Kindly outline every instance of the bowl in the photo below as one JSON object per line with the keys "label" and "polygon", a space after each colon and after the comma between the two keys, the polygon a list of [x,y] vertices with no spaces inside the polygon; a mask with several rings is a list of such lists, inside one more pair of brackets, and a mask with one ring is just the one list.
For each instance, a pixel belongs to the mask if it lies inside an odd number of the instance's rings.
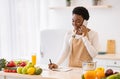
{"label": "bowl", "polygon": [[95,70],[96,68],[96,62],[91,61],[89,62],[83,62],[82,65],[82,69],[86,71],[87,70]]}

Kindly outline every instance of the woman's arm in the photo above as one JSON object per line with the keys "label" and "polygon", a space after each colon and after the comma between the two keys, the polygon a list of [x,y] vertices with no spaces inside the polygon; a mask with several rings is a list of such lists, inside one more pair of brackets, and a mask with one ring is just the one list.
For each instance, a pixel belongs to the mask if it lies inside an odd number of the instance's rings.
{"label": "woman's arm", "polygon": [[87,38],[87,36],[83,37],[82,38],[85,45],[91,57],[95,57],[96,56],[98,52],[100,47],[99,43],[98,34],[97,33],[92,31],[94,33],[90,33],[88,36]]}
{"label": "woman's arm", "polygon": [[63,46],[60,57],[59,58],[57,64],[58,65],[62,64],[68,56],[69,55],[70,47],[70,42],[69,44],[70,40],[70,36],[71,36],[69,32],[67,33],[66,34],[64,40]]}

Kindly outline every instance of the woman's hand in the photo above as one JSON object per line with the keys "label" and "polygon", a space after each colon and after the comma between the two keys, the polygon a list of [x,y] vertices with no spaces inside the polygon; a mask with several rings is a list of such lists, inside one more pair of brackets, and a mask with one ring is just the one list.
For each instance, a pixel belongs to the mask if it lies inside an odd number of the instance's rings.
{"label": "woman's hand", "polygon": [[58,65],[54,63],[50,63],[52,64],[48,64],[49,69],[53,70],[51,69],[57,69],[58,67]]}
{"label": "woman's hand", "polygon": [[81,29],[80,27],[78,31],[77,29],[77,34],[79,34],[84,36],[88,35],[87,34],[90,30],[90,29],[83,25],[82,24]]}
{"label": "woman's hand", "polygon": [[81,29],[83,37],[84,36],[86,36],[88,31],[89,30],[85,27],[87,26],[82,25]]}

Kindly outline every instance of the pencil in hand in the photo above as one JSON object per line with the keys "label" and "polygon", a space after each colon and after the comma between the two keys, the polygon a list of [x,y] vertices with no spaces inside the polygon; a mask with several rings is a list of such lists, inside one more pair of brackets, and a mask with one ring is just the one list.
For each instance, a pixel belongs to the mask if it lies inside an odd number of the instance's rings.
{"label": "pencil in hand", "polygon": [[51,65],[52,63],[51,59],[50,58],[49,61]]}

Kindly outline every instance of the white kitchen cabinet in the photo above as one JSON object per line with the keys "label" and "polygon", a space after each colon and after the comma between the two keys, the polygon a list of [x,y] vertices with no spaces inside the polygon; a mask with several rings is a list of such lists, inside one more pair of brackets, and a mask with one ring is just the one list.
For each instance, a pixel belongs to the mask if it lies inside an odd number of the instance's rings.
{"label": "white kitchen cabinet", "polygon": [[61,54],[61,52],[63,44],[65,33],[69,30],[67,29],[45,29],[47,30],[42,30],[40,34],[40,51],[41,49],[40,56],[40,64],[48,64],[49,63],[49,59],[53,60],[51,61],[55,63],[57,62],[57,60]]}
{"label": "white kitchen cabinet", "polygon": [[94,61],[98,62],[97,63],[97,67],[101,66],[105,68],[106,69],[110,68],[116,71],[120,71],[120,55],[112,54],[106,54],[104,55],[97,55],[94,59]]}

